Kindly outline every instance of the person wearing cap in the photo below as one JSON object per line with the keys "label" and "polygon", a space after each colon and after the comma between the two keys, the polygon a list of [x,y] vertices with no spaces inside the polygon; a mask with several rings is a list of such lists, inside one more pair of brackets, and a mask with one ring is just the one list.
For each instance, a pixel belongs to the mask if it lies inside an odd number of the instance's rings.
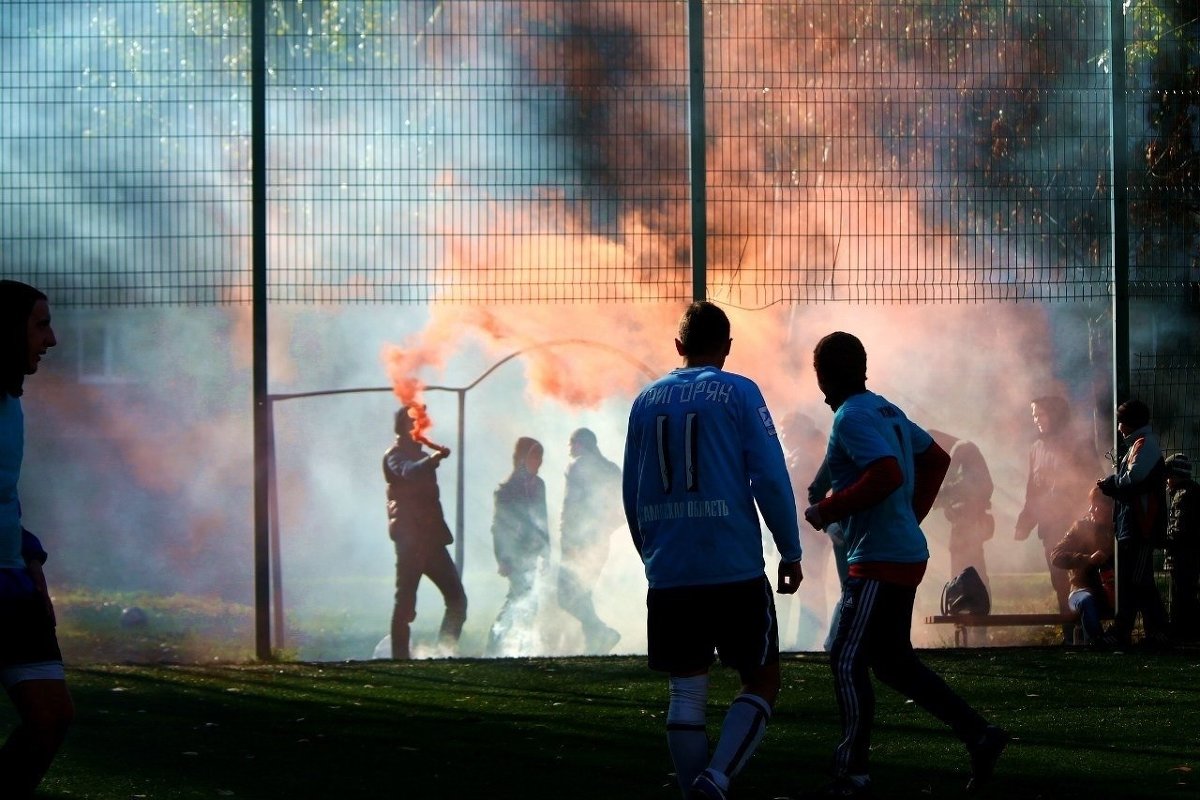
{"label": "person wearing cap", "polygon": [[410,659],[411,622],[415,621],[418,585],[423,575],[429,577],[442,594],[445,602],[445,611],[440,629],[439,644],[444,651],[457,646],[466,617],[467,598],[456,566],[447,548],[454,540],[444,518],[436,472],[441,462],[451,454],[448,448],[433,446],[434,452],[428,455],[412,433],[413,420],[406,407],[396,412],[394,426],[396,439],[383,457],[383,470],[387,488],[388,530],[396,550],[396,592],[391,628],[392,657],[399,660]]}
{"label": "person wearing cap", "polygon": [[1132,399],[1121,404],[1116,411],[1118,430],[1126,449],[1113,474],[1097,482],[1100,491],[1115,501],[1115,536],[1117,545],[1117,607],[1114,623],[1110,631],[1121,645],[1129,645],[1137,616],[1141,614],[1144,631],[1143,644],[1159,648],[1169,645],[1167,614],[1154,579],[1153,551],[1165,538],[1167,515],[1165,489],[1165,464],[1159,443],[1150,423],[1150,409],[1143,401]]}
{"label": "person wearing cap", "polygon": [[1170,619],[1172,636],[1179,641],[1200,641],[1200,485],[1193,479],[1190,458],[1181,452],[1166,458],[1166,485],[1170,503],[1166,539],[1166,551],[1170,574]]}

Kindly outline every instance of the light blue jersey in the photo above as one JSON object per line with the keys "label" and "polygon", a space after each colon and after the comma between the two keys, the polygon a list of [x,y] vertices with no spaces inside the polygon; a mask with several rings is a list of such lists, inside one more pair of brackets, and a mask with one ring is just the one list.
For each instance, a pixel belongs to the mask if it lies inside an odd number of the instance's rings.
{"label": "light blue jersey", "polygon": [[852,515],[844,523],[848,563],[876,562],[915,563],[929,560],[929,553],[925,537],[919,526],[912,508],[915,476],[914,455],[928,450],[933,440],[927,432],[907,418],[900,409],[878,394],[867,391],[848,397],[835,413],[826,459],[834,492],[841,491],[855,483],[870,464],[882,458],[893,457],[898,461],[904,478],[903,484],[877,505]]}
{"label": "light blue jersey", "polygon": [[18,494],[18,487],[24,447],[24,427],[21,400],[4,393],[0,397],[0,568],[24,568],[25,562],[21,555],[21,510]]}
{"label": "light blue jersey", "polygon": [[757,385],[745,377],[710,367],[678,368],[646,388],[635,401],[630,414],[623,469],[623,502],[629,527],[643,559],[650,588],[720,584],[752,579],[764,574],[762,535],[755,501],[783,559],[793,562],[801,557],[795,501],[782,449],[768,408]]}

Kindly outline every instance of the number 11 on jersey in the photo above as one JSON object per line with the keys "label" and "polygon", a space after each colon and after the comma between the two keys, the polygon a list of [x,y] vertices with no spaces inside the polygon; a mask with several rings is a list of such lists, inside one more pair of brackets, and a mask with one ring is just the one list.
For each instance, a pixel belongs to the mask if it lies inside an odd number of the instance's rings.
{"label": "number 11 on jersey", "polygon": [[[685,491],[698,492],[698,420],[699,416],[697,412],[687,412],[683,420],[683,466]],[[660,477],[663,493],[670,494],[673,484],[673,467],[671,455],[670,419],[669,415],[657,415],[656,420],[656,435]]]}

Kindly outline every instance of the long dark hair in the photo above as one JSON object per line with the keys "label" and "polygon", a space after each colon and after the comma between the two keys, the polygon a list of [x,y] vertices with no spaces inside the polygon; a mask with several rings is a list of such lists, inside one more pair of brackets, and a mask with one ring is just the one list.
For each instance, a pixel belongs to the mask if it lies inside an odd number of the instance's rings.
{"label": "long dark hair", "polygon": [[47,300],[46,294],[31,286],[14,280],[0,280],[0,391],[12,397],[20,397],[23,392],[23,384],[28,366],[28,320],[35,304],[40,300]]}

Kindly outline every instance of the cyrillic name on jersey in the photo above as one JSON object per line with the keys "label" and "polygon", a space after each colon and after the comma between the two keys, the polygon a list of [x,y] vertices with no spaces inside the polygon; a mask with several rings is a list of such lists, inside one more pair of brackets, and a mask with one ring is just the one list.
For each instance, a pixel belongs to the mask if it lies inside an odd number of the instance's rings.
{"label": "cyrillic name on jersey", "polygon": [[656,405],[704,400],[714,402],[729,403],[734,386],[723,381],[709,380],[692,383],[677,384],[651,387],[641,395],[642,405]]}

